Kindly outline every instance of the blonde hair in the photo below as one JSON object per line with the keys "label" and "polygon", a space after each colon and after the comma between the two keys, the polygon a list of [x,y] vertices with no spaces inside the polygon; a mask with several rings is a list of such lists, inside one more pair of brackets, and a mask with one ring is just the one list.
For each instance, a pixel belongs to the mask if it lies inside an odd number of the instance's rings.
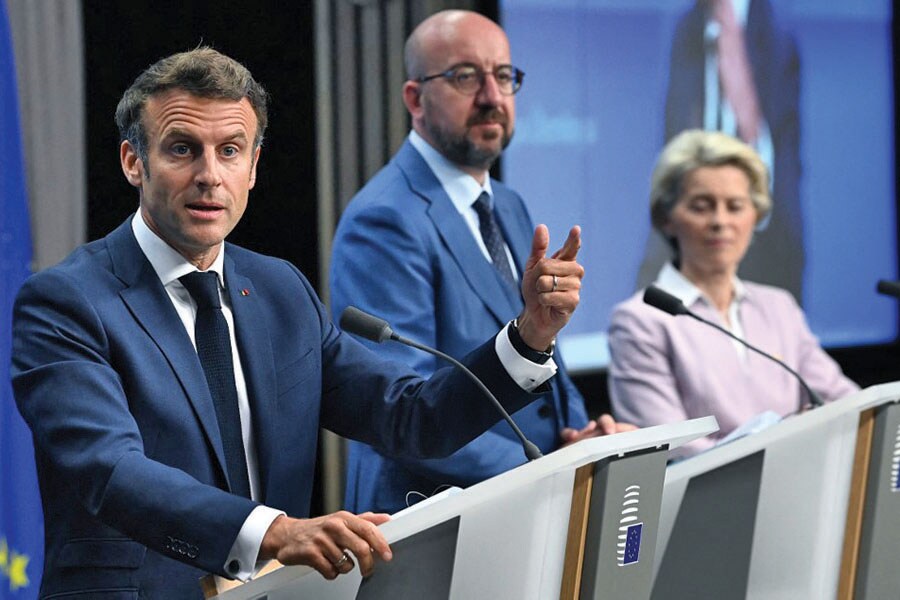
{"label": "blonde hair", "polygon": [[731,136],[716,131],[686,130],[673,138],[662,150],[652,174],[650,197],[651,223],[661,234],[681,194],[684,180],[687,174],[699,168],[730,165],[741,169],[748,177],[750,184],[750,198],[756,210],[758,224],[771,211],[772,201],[769,191],[769,178],[767,168],[755,150],[743,142]]}

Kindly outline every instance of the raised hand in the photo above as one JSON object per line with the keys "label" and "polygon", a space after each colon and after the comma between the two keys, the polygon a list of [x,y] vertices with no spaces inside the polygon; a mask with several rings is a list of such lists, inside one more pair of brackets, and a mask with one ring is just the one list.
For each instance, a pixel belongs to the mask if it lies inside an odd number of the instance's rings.
{"label": "raised hand", "polygon": [[546,254],[549,246],[549,233],[546,225],[539,225],[535,230],[531,253],[526,263],[522,281],[522,291],[525,304],[525,309],[518,319],[518,330],[524,342],[533,349],[543,351],[549,347],[562,327],[566,325],[579,302],[581,283],[585,270],[576,260],[581,244],[581,230],[577,225],[572,228],[562,248],[548,258]]}

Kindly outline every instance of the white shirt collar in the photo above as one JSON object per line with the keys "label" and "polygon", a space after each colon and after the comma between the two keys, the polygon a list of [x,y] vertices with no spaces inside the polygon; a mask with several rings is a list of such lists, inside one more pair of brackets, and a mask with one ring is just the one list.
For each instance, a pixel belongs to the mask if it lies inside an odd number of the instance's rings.
{"label": "white shirt collar", "polygon": [[[668,261],[663,267],[657,277],[655,285],[680,299],[686,307],[690,307],[698,300],[702,298],[711,305],[709,299],[705,297],[702,291],[689,280]],[[733,303],[739,303],[747,296],[748,292],[747,288],[739,278],[734,277],[733,281],[735,293]]]}
{"label": "white shirt collar", "polygon": [[[147,258],[163,285],[167,286],[182,276],[198,269],[175,250],[147,226],[139,209],[132,219],[132,229],[138,244],[144,254]],[[218,275],[220,286],[224,287],[223,265],[224,261],[224,243],[223,241],[217,256],[208,271],[213,271]]]}
{"label": "white shirt collar", "polygon": [[413,129],[408,138],[413,147],[418,151],[437,178],[459,212],[471,209],[471,205],[480,195],[482,191],[487,192],[493,202],[493,195],[489,176],[485,172],[484,185],[480,185],[472,176],[465,172],[435,149]]}

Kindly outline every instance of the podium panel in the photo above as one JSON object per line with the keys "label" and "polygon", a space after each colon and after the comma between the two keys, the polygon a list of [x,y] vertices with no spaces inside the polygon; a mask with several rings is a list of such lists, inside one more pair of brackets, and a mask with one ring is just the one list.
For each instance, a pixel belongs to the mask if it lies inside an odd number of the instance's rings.
{"label": "podium panel", "polygon": [[[308,567],[283,567],[253,581],[218,594],[221,600],[279,600],[283,598],[354,599],[425,597],[467,600],[474,598],[541,600],[560,597],[565,569],[565,559],[576,469],[603,461],[598,481],[595,512],[588,513],[588,528],[599,528],[595,547],[583,542],[583,575],[591,578],[581,598],[649,598],[649,573],[655,547],[655,536],[667,450],[717,430],[715,418],[706,418],[586,440],[560,450],[464,490],[439,495],[399,513],[379,528],[393,548],[393,560],[386,564],[377,560],[375,575],[362,582],[358,568],[330,582]],[[429,592],[424,594],[419,584],[422,577],[428,577]],[[644,595],[628,592],[642,585],[647,589]],[[622,582],[613,589],[609,587],[607,577]]]}
{"label": "podium panel", "polygon": [[460,517],[456,517],[396,542],[391,551],[416,557],[416,561],[399,561],[381,562],[373,574],[363,580],[356,596],[356,600],[373,600],[383,598],[390,598],[398,600],[419,600],[423,598],[438,600],[449,598]]}
{"label": "podium panel", "polygon": [[876,411],[874,432],[868,478],[856,577],[856,600],[875,600],[900,596],[900,569],[897,564],[900,553],[900,464],[900,403],[878,407]]}
{"label": "podium panel", "polygon": [[[659,572],[653,590],[652,600],[690,600],[698,598],[743,598],[747,596],[751,548],[753,539],[764,453],[760,451],[692,478],[688,483],[664,556],[660,557]],[[705,573],[702,578],[697,578],[697,573]]]}
{"label": "podium panel", "polygon": [[581,597],[608,600],[644,600],[650,598],[655,550],[666,463],[668,452],[664,450],[637,452],[619,459],[604,459],[594,464],[595,473],[585,545],[585,567],[581,581]]}
{"label": "podium panel", "polygon": [[[858,555],[858,585],[874,585],[871,598],[897,597],[898,524],[895,511],[900,495],[889,488],[898,464],[897,431],[888,408],[900,399],[900,383],[870,387],[833,403],[785,419],[759,433],[720,446],[667,468],[654,579],[654,598],[712,597],[784,600],[837,598],[843,563],[848,563],[845,539],[857,508],[851,502],[851,483],[867,481],[869,491],[860,502],[863,523]],[[858,460],[858,453],[869,450],[866,440],[859,438],[862,413],[875,409],[885,412],[883,434],[873,438],[868,479],[860,474],[860,465],[868,466],[868,460]],[[729,469],[746,469],[748,461],[760,461],[755,517],[752,508],[753,489],[741,490],[733,477],[725,477]],[[702,592],[678,596],[675,581],[696,582]],[[711,537],[715,530],[733,546],[714,553],[706,544],[723,542]],[[718,511],[715,506],[725,501],[738,502]],[[878,584],[862,583],[866,578],[877,580]],[[709,560],[700,560],[692,554],[699,553]]]}

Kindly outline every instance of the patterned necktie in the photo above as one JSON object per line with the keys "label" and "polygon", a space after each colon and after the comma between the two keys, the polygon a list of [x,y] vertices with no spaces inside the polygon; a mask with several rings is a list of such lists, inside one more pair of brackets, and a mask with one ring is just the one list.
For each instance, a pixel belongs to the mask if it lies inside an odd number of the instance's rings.
{"label": "patterned necktie", "polygon": [[228,325],[221,310],[217,275],[213,272],[192,272],[179,279],[198,305],[195,327],[195,340],[197,350],[213,400],[218,424],[222,440],[228,474],[232,493],[246,497],[251,497],[247,466],[242,436],[237,394],[234,376],[232,352]]}
{"label": "patterned necktie", "polygon": [[511,269],[510,263],[505,248],[503,236],[490,204],[490,197],[486,192],[482,192],[476,201],[472,205],[479,217],[479,227],[482,239],[488,251],[491,261],[503,280],[515,290],[518,290],[518,283]]}

